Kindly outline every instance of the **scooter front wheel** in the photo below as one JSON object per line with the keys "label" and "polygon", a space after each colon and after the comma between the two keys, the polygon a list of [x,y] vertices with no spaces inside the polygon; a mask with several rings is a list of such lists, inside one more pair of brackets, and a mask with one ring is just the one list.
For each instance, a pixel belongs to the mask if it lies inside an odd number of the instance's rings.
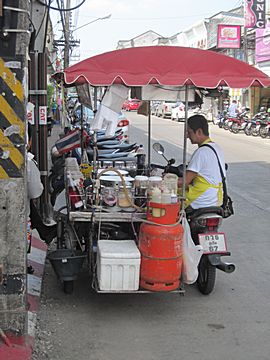
{"label": "scooter front wheel", "polygon": [[239,129],[240,130],[237,124],[233,124],[231,127],[230,131],[231,129],[231,133],[232,132],[235,134],[239,133]]}
{"label": "scooter front wheel", "polygon": [[259,132],[259,133],[262,138],[266,138],[268,134],[268,130],[269,131],[267,127],[260,127]]}
{"label": "scooter front wheel", "polygon": [[247,136],[250,136],[251,134],[251,128],[247,126],[244,131]]}
{"label": "scooter front wheel", "polygon": [[206,295],[210,294],[213,290],[215,285],[216,273],[216,267],[211,264],[208,259],[204,254],[201,258],[198,268],[198,271],[197,286],[199,290],[202,294]]}

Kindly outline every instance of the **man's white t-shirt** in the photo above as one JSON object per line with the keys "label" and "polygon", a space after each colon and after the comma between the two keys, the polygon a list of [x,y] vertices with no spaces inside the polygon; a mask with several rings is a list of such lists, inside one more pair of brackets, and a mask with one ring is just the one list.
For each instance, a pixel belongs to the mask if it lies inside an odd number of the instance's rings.
{"label": "man's white t-shirt", "polygon": [[[222,183],[222,179],[218,162],[216,155],[212,149],[206,146],[198,148],[193,154],[187,168],[189,170],[197,173],[205,179],[209,183],[213,185],[217,186]],[[215,206],[219,206],[218,201],[218,189],[214,188],[209,188],[194,201],[190,205],[193,209],[197,209],[205,207]],[[219,158],[220,163],[222,167],[223,173],[226,177],[224,158],[222,151],[216,143],[210,142],[209,145],[213,147],[216,151]]]}
{"label": "man's white t-shirt", "polygon": [[231,117],[236,117],[237,115],[237,104],[235,103],[233,103],[229,106],[228,111],[228,115]]}
{"label": "man's white t-shirt", "polygon": [[34,199],[40,197],[43,191],[43,185],[40,178],[40,172],[38,168],[33,159],[34,159],[34,155],[29,152],[27,154],[27,193],[28,199],[26,208],[27,214],[29,217],[30,209],[30,199]]}

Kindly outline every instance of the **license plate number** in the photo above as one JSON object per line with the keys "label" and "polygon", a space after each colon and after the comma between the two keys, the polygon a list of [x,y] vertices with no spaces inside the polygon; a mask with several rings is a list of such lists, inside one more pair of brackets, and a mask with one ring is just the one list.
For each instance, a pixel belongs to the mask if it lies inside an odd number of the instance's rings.
{"label": "license plate number", "polygon": [[208,233],[204,234],[199,234],[199,240],[200,244],[203,248],[204,254],[219,253],[225,253],[227,252],[227,248],[225,234],[223,233]]}

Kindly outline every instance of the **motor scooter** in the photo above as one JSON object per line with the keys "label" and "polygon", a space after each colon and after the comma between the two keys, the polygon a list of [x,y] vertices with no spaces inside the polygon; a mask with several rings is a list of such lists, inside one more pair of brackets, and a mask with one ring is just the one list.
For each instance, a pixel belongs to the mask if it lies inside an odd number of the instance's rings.
{"label": "motor scooter", "polygon": [[270,135],[270,117],[267,117],[261,121],[261,125],[259,131],[259,135],[263,138],[265,138]]}
{"label": "motor scooter", "polygon": [[[198,269],[197,287],[202,294],[207,295],[213,291],[216,279],[216,268],[227,273],[232,273],[235,269],[235,264],[224,262],[222,259],[223,256],[230,256],[230,253],[227,249],[226,238],[225,233],[219,230],[223,220],[223,211],[222,207],[207,207],[205,208],[200,208],[186,214],[191,230],[191,235],[195,245],[201,244],[204,251],[199,264]],[[175,159],[167,159],[164,153],[164,149],[162,145],[156,142],[153,146],[154,150],[166,160],[167,164],[164,166],[155,164],[151,164],[151,168],[163,169],[163,173],[172,173],[182,177],[183,175],[183,165],[175,166]]]}

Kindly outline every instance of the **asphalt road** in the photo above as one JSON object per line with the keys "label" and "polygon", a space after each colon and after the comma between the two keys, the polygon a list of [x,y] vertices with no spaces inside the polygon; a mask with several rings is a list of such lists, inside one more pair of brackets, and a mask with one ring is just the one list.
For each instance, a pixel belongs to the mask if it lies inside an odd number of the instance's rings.
{"label": "asphalt road", "polygon": [[[36,352],[33,359],[68,360],[165,360],[225,360],[229,359],[242,360],[270,360],[270,319],[269,315],[270,301],[270,247],[269,243],[270,177],[270,139],[250,138],[243,134],[234,135],[210,124],[212,139],[220,144],[224,151],[226,160],[229,164],[228,179],[229,193],[234,200],[235,216],[225,220],[222,229],[226,232],[228,246],[232,254],[230,260],[236,264],[236,271],[232,274],[218,272],[215,291],[209,296],[202,296],[193,285],[187,286],[185,296],[174,294],[106,295],[97,294],[92,291],[88,276],[85,272],[76,283],[74,294],[68,296],[62,292],[49,263],[47,263],[39,316]],[[153,141],[160,141],[165,148],[167,157],[175,157],[178,164],[182,158],[181,150],[183,130],[183,124],[153,117],[152,128]],[[131,120],[130,138],[146,144],[147,118],[128,112],[127,117]],[[189,156],[193,151],[194,146],[188,145]],[[153,161],[163,161],[156,153]]]}

